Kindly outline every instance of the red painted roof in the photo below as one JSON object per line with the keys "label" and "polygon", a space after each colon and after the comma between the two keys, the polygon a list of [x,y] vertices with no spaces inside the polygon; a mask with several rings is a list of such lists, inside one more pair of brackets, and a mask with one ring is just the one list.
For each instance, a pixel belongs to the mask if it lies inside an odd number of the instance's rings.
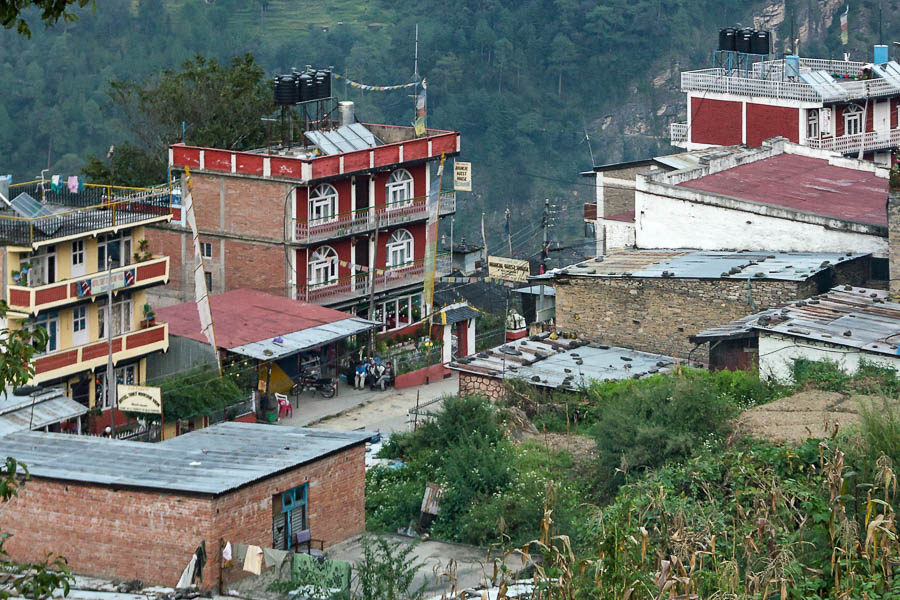
{"label": "red painted roof", "polygon": [[634,223],[635,219],[635,210],[631,209],[614,214],[603,217],[606,220],[611,220]]}
{"label": "red painted roof", "polygon": [[[325,324],[352,318],[348,313],[251,289],[238,289],[210,297],[217,347],[228,349]],[[195,302],[187,302],[159,309],[155,311],[158,321],[169,323],[169,334],[206,342],[200,328],[199,316]]]}
{"label": "red painted roof", "polygon": [[886,207],[888,181],[871,172],[829,165],[827,160],[788,154],[782,154],[678,184],[683,187],[715,193],[755,202],[784,207],[855,222],[887,226]]}

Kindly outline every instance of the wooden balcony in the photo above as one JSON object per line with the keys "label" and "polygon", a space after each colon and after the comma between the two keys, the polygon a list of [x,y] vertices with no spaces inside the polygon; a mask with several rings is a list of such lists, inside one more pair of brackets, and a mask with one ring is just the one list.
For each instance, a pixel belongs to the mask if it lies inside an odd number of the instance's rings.
{"label": "wooden balcony", "polygon": [[[35,374],[32,379],[33,384],[37,384],[89,370],[105,365],[108,359],[108,340],[94,340],[89,344],[65,349],[38,357],[34,360]],[[124,360],[143,356],[156,351],[166,350],[168,346],[168,326],[164,323],[147,328],[126,333],[113,338],[113,357],[114,365]]]}
{"label": "wooden balcony", "polygon": [[[78,302],[106,292],[109,278],[108,272],[97,272],[85,276],[57,281],[51,284],[33,287],[9,285],[8,304],[12,310],[35,315],[41,311]],[[166,283],[169,278],[169,257],[165,256],[117,268],[112,270],[112,280],[113,290],[142,288],[153,285]]]}

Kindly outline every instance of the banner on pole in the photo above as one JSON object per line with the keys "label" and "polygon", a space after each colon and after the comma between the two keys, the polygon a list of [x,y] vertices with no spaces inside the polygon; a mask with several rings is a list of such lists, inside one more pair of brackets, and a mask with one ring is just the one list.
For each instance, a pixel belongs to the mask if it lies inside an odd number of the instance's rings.
{"label": "banner on pole", "polygon": [[441,183],[444,164],[444,155],[442,154],[437,173],[431,180],[427,201],[427,215],[424,266],[424,276],[423,307],[430,315],[434,297],[434,285],[436,261],[436,249],[438,234],[438,221]]}
{"label": "banner on pole", "polygon": [[847,45],[849,36],[848,23],[849,3],[840,17],[840,37],[842,45]]}
{"label": "banner on pole", "polygon": [[471,169],[471,163],[456,161],[454,165],[454,190],[461,191],[472,191]]}
{"label": "banner on pole", "polygon": [[421,86],[423,86],[416,99],[416,117],[414,125],[416,136],[423,136],[426,132],[426,80],[423,78]]}

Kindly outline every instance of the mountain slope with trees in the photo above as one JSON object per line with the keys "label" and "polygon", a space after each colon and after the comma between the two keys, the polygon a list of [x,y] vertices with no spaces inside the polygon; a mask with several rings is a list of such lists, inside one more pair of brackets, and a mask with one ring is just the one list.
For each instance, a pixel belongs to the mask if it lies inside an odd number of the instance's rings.
{"label": "mountain slope with trees", "polygon": [[[33,27],[30,41],[12,31],[0,31],[0,82],[6,93],[0,109],[0,151],[16,181],[31,179],[47,167],[51,173],[80,173],[90,156],[105,157],[109,147],[141,142],[132,132],[133,116],[111,101],[111,81],[134,82],[152,88],[164,70],[178,71],[186,60],[201,56],[227,66],[232,58],[252,54],[267,78],[296,66],[328,67],[359,82],[385,86],[412,80],[415,26],[419,25],[419,72],[428,78],[430,127],[459,129],[463,135],[463,158],[474,163],[475,193],[462,195],[458,230],[473,237],[482,211],[487,213],[489,238],[501,238],[503,207],[512,208],[512,230],[523,232],[513,248],[528,254],[537,251],[537,236],[532,231],[545,197],[555,198],[562,212],[557,235],[564,244],[580,237],[580,205],[591,189],[577,174],[591,165],[585,131],[590,135],[596,164],[671,151],[665,138],[669,122],[683,118],[683,96],[678,90],[679,70],[709,65],[719,26],[755,22],[774,28],[779,41],[790,37],[790,11],[805,54],[834,55],[839,51],[835,2],[785,4],[750,0],[711,1],[607,0],[600,3],[579,0],[461,1],[454,4],[430,0],[403,6],[383,0],[332,0],[324,2],[276,0],[125,0],[72,9],[77,21],[61,20],[51,28]],[[409,91],[363,92],[336,82],[336,93],[357,102],[360,119],[407,124],[414,119]],[[877,2],[861,2],[851,17],[851,50],[862,53],[877,33]],[[198,131],[188,113],[168,115],[168,124],[187,120],[186,139],[191,144]],[[884,31],[890,31],[893,15],[885,15]],[[29,22],[39,22],[38,12],[33,10]]]}

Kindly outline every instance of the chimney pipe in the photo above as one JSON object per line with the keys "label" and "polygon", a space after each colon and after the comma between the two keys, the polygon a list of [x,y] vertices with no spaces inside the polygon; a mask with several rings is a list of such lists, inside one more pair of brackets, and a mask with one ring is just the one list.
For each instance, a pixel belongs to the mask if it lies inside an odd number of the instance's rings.
{"label": "chimney pipe", "polygon": [[354,106],[354,102],[350,101],[341,101],[338,103],[339,121],[340,126],[349,126],[355,122]]}

